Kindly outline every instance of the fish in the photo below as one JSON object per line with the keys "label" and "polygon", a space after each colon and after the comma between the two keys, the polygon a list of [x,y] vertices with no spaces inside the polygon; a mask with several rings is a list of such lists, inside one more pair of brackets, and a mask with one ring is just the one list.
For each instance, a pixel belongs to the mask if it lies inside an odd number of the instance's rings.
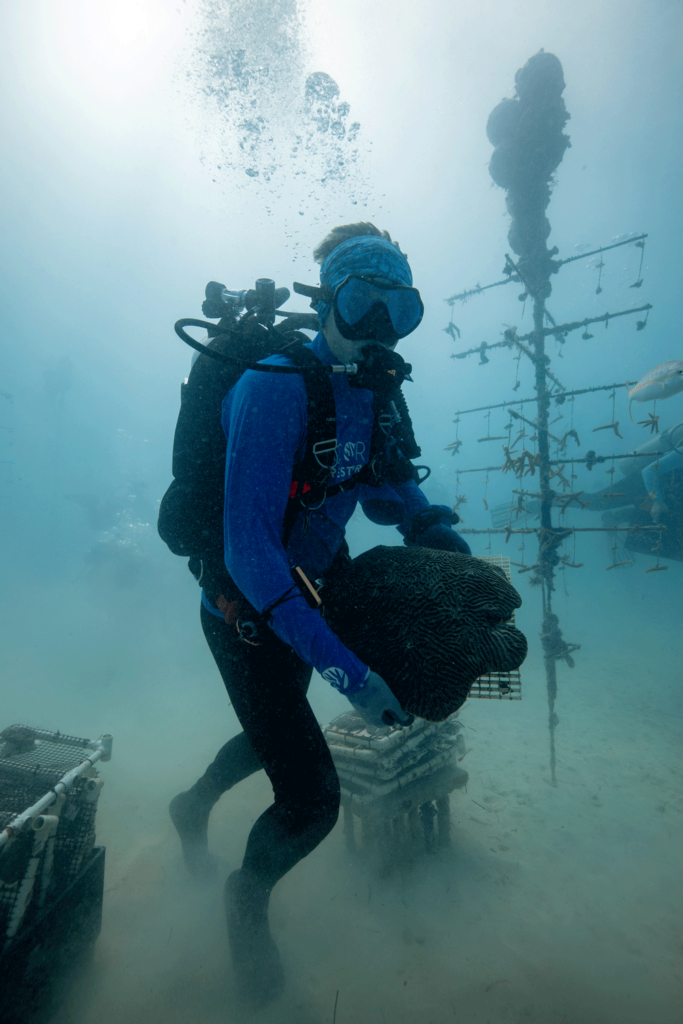
{"label": "fish", "polygon": [[631,390],[627,388],[629,396],[629,414],[633,423],[631,407],[633,401],[642,402],[666,398],[683,391],[683,361],[670,361],[659,365],[644,375]]}

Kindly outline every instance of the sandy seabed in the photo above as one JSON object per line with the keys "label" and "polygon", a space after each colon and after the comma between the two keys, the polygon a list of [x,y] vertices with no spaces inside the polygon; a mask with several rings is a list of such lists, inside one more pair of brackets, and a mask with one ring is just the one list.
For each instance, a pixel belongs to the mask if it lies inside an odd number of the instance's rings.
{"label": "sandy seabed", "polygon": [[[535,641],[523,672],[524,699],[520,702],[469,701],[461,715],[467,738],[468,789],[452,795],[452,849],[418,857],[412,866],[383,880],[368,860],[348,854],[340,822],[327,840],[280,883],[273,894],[271,921],[289,979],[283,998],[258,1013],[248,1013],[237,1000],[222,909],[222,881],[240,862],[250,825],[270,801],[270,784],[261,772],[224,796],[213,812],[209,840],[221,863],[216,882],[202,887],[186,877],[166,807],[171,796],[192,783],[237,725],[195,621],[176,611],[177,623],[142,615],[142,604],[121,621],[119,608],[68,607],[64,620],[81,622],[71,650],[57,620],[33,642],[34,674],[52,646],[61,650],[50,671],[68,681],[72,713],[65,714],[58,687],[46,689],[37,725],[94,735],[93,720],[115,735],[113,760],[101,768],[105,783],[98,810],[98,840],[107,850],[103,929],[91,965],[77,980],[53,1024],[161,1024],[262,1022],[266,1024],[463,1024],[677,1024],[683,1021],[683,937],[680,868],[683,846],[680,738],[681,641],[654,624],[635,641],[633,631],[641,609],[609,617],[609,642],[600,641],[590,622],[566,638],[583,642],[575,670],[559,667],[557,788],[550,785],[545,680]],[[323,722],[345,708],[319,678],[313,682],[313,704]],[[532,597],[527,622],[519,622],[533,640],[538,610]],[[35,719],[18,695],[11,721]],[[12,671],[27,672],[26,650]],[[161,635],[169,637],[166,655],[161,657]],[[110,642],[113,634],[127,637],[125,644]]]}

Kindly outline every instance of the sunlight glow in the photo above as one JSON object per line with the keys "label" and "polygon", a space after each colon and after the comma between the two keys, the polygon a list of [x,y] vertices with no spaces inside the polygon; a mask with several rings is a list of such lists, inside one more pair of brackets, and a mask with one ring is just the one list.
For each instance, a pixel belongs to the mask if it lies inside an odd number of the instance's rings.
{"label": "sunlight glow", "polygon": [[[71,106],[80,107],[87,116],[129,118],[131,105],[152,90],[175,38],[181,37],[184,26],[177,10],[173,6],[152,0],[107,0],[95,4],[86,0],[69,0],[58,5],[51,0],[43,0],[30,26],[36,69],[52,93],[60,94]],[[24,32],[28,31],[28,19],[24,19]]]}

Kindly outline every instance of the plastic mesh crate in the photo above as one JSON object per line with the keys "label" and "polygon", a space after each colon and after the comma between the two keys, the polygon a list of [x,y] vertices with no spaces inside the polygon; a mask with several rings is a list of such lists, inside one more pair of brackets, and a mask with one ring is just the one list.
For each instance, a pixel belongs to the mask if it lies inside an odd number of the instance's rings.
{"label": "plastic mesh crate", "polygon": [[417,718],[409,728],[368,729],[362,718],[351,712],[337,717],[324,730],[340,781],[346,843],[350,853],[357,850],[357,828],[361,828],[362,850],[374,861],[385,876],[400,867],[409,865],[420,852],[433,852],[437,846],[450,846],[450,793],[467,785],[468,774],[456,764],[466,753],[460,724],[453,716],[444,722],[430,723]]}
{"label": "plastic mesh crate", "polygon": [[[493,672],[480,677],[473,683],[468,695],[471,698],[505,700],[522,700],[521,675],[519,669],[510,672],[500,673]],[[482,560],[503,570],[508,581],[512,584],[510,558],[507,556],[497,555],[483,556]],[[513,613],[511,620],[514,625],[515,618]]]}
{"label": "plastic mesh crate", "polygon": [[[0,833],[9,832],[10,839],[0,850],[0,934],[11,938],[19,928],[27,927],[51,894],[61,891],[77,876],[81,866],[91,853],[95,842],[95,819],[99,790],[102,784],[95,769],[86,763],[81,774],[66,786],[61,781],[97,752],[99,743],[61,733],[15,725],[0,732]],[[21,815],[49,794],[47,806],[30,820],[23,821]]]}
{"label": "plastic mesh crate", "polygon": [[352,712],[347,712],[333,720],[324,731],[342,786],[353,802],[369,802],[387,795],[418,779],[432,774],[438,769],[452,762],[462,742],[459,738],[461,726],[454,716],[442,723],[431,723],[418,719],[408,728],[368,729],[362,718]]}

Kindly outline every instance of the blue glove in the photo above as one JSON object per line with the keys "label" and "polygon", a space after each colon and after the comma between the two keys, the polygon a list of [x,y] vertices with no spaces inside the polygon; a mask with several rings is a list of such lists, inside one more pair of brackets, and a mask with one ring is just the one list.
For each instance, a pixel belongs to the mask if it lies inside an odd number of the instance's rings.
{"label": "blue glove", "polygon": [[382,728],[389,725],[408,726],[412,724],[415,718],[411,715],[406,714],[385,681],[376,673],[370,670],[367,678],[360,689],[347,698],[369,727]]}
{"label": "blue glove", "polygon": [[398,530],[403,535],[406,546],[419,546],[471,555],[471,551],[468,543],[451,528],[451,524],[459,521],[458,515],[447,506],[439,505],[433,505],[419,511],[405,524],[399,525]]}
{"label": "blue glove", "polygon": [[440,523],[429,527],[416,538],[415,545],[419,546],[471,555],[471,549],[465,540],[454,530],[450,526]]}

